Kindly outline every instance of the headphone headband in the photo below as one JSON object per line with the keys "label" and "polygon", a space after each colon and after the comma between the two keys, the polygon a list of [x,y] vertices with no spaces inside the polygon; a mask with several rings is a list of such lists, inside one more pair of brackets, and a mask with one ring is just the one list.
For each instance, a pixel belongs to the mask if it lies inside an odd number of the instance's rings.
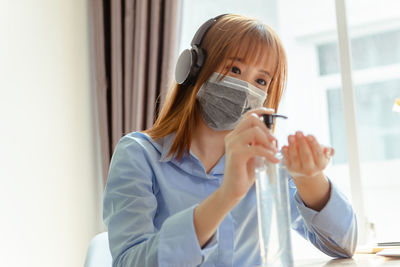
{"label": "headphone headband", "polygon": [[207,32],[217,21],[220,17],[227,15],[228,14],[223,14],[211,19],[210,19],[203,24],[196,32],[192,40],[191,45],[192,47],[195,46],[199,47],[204,37]]}

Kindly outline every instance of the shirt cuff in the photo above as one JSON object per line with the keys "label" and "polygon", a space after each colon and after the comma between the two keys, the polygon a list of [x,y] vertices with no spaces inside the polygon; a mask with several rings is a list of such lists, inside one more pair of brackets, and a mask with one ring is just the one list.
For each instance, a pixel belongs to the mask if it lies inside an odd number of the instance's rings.
{"label": "shirt cuff", "polygon": [[161,228],[160,233],[158,259],[159,257],[159,263],[173,265],[177,263],[177,259],[179,259],[179,264],[187,266],[195,266],[200,265],[217,246],[218,242],[217,233],[215,233],[203,248],[200,247],[194,227],[194,210],[197,205],[195,205],[187,209],[181,211],[166,219]]}
{"label": "shirt cuff", "polygon": [[312,225],[330,235],[334,236],[338,234],[338,230],[346,230],[349,226],[349,221],[351,221],[353,217],[353,213],[352,208],[347,199],[337,188],[335,184],[329,181],[331,186],[330,198],[326,204],[320,212],[316,211],[305,206],[298,193],[296,191],[295,200],[296,204],[305,221],[307,225]]}

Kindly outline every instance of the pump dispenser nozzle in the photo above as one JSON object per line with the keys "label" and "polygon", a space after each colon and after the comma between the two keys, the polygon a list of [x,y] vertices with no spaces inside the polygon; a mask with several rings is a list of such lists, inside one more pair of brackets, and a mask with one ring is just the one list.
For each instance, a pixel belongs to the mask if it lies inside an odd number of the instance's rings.
{"label": "pump dispenser nozzle", "polygon": [[277,118],[282,118],[286,119],[289,118],[283,115],[275,114],[262,114],[263,120],[268,129],[272,129],[272,125],[274,124],[274,118],[279,117]]}

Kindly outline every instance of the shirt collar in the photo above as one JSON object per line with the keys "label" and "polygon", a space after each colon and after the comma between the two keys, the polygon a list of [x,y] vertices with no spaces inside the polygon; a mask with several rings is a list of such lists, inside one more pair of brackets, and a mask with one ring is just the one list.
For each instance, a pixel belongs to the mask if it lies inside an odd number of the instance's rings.
{"label": "shirt collar", "polygon": [[173,155],[168,155],[169,150],[172,145],[174,134],[171,134],[164,137],[156,141],[151,138],[150,136],[145,133],[140,132],[136,132],[136,133],[144,138],[149,142],[150,142],[155,149],[161,154],[160,160],[158,161],[165,162],[170,161],[173,159]]}
{"label": "shirt collar", "polygon": [[196,155],[193,154],[191,150],[190,150],[189,154],[185,153],[181,162],[176,157],[176,155],[172,154],[168,155],[171,147],[173,143],[175,137],[175,133],[172,133],[156,141],[146,134],[144,134],[146,138],[160,153],[160,162],[170,162],[176,165],[182,169],[197,176],[205,177],[203,176],[205,175],[210,178],[215,175],[223,175],[225,166],[225,154],[221,158],[210,172],[211,173],[207,174],[201,162]]}
{"label": "shirt collar", "polygon": [[175,135],[176,134],[172,133],[160,139],[161,150],[160,151],[161,153],[160,162],[165,162],[172,161],[175,157],[176,156],[172,154],[168,155],[174,140]]}

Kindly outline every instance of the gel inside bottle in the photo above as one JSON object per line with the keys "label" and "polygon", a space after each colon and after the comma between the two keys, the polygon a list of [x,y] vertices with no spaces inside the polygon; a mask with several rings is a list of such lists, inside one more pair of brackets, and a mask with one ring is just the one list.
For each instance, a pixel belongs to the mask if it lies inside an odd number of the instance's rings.
{"label": "gel inside bottle", "polygon": [[[264,158],[256,157],[255,162],[255,172],[257,200],[258,218],[259,232],[260,250],[263,267],[280,266],[289,267],[293,266],[293,262],[290,233],[290,207],[288,185],[288,176],[285,165],[282,162],[275,164],[268,161]],[[271,129],[276,117],[288,118],[284,116],[275,114],[264,114],[262,117],[267,127]],[[280,152],[277,157],[282,159]]]}

